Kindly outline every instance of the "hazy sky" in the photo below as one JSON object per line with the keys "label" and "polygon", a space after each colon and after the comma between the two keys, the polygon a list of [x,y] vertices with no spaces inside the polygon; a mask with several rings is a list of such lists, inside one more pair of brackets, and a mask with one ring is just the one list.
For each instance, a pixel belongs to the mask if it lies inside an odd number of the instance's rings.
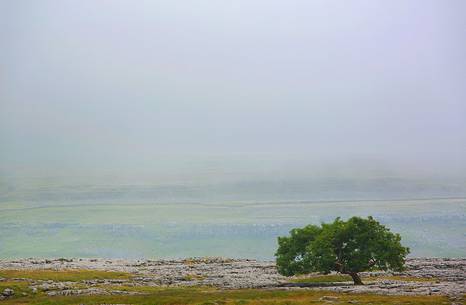
{"label": "hazy sky", "polygon": [[[0,0],[0,167],[6,173],[22,168],[109,168],[154,167],[161,174],[168,173],[191,162],[213,158],[247,159],[253,169],[255,160],[298,160],[317,163],[329,159],[340,162],[354,158],[409,164],[420,160],[437,168],[466,169],[466,2],[462,0],[310,1],[233,0],[229,1],[118,1],[114,0],[42,1]],[[204,162],[197,165],[202,170]]]}

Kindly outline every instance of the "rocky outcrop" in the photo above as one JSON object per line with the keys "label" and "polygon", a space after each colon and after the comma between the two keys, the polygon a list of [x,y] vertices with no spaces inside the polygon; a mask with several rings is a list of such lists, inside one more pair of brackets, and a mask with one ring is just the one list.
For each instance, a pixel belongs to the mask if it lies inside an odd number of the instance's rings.
{"label": "rocky outcrop", "polygon": [[[212,286],[224,289],[254,288],[275,289],[308,289],[329,290],[343,292],[369,292],[381,294],[399,294],[404,295],[419,294],[423,295],[436,294],[459,296],[466,294],[466,259],[416,258],[407,260],[407,270],[401,273],[379,272],[362,273],[363,277],[373,277],[375,281],[368,281],[368,285],[360,286],[354,286],[350,283],[344,283],[321,285],[314,287],[285,287],[289,279],[278,274],[274,262],[268,262],[240,259],[208,258],[195,258],[180,260],[119,260],[97,259],[60,259],[50,260],[25,259],[10,261],[0,259],[0,269],[23,269],[27,270],[42,269],[64,270],[69,269],[84,269],[128,272],[135,276],[131,279],[112,279],[84,280],[79,282],[78,288],[75,282],[44,281],[24,279],[15,279],[19,281],[29,281],[31,289],[43,291],[50,295],[122,294],[129,292],[117,290],[119,286]],[[396,276],[396,280],[383,279],[388,276]],[[113,290],[104,290],[101,286],[111,286]],[[412,281],[413,278],[423,279],[420,281]]]}
{"label": "rocky outcrop", "polygon": [[14,295],[14,290],[9,288],[7,288],[3,290],[2,295],[5,297],[9,297],[13,295]]}

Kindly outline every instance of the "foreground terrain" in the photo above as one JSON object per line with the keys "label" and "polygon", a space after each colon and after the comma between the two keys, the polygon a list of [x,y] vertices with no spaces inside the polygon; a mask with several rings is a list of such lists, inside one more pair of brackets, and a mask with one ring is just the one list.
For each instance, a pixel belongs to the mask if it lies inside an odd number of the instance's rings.
{"label": "foreground terrain", "polygon": [[238,260],[215,258],[200,258],[180,260],[145,260],[65,259],[48,260],[26,259],[11,261],[0,261],[0,298],[2,303],[9,304],[212,304],[393,304],[464,304],[464,296],[466,292],[466,259],[409,259],[406,272],[396,274],[380,272],[363,273],[364,286],[353,286],[348,278],[340,275],[309,275],[300,277],[286,278],[277,274],[274,263],[249,260]]}

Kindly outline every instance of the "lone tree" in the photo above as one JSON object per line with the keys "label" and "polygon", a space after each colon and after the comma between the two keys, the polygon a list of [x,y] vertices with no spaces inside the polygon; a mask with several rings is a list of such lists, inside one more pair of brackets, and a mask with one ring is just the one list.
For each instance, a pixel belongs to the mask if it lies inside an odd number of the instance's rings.
{"label": "lone tree", "polygon": [[303,228],[295,228],[290,231],[290,236],[277,238],[279,246],[275,255],[279,274],[288,276],[313,272],[320,272],[326,274],[334,271],[351,276],[355,285],[363,285],[358,273],[363,271],[380,270],[388,270],[399,271],[403,270],[406,256],[409,252],[409,248],[402,246],[400,242],[401,238],[399,234],[394,234],[386,227],[370,216],[366,218],[354,217],[344,221],[337,217],[333,223],[323,224],[321,226],[309,225]]}

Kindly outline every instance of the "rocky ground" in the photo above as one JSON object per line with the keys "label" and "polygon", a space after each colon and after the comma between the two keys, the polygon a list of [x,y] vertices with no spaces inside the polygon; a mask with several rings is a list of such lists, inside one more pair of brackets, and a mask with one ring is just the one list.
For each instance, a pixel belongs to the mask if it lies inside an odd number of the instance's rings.
{"label": "rocky ground", "polygon": [[[34,291],[44,291],[49,295],[68,295],[117,294],[140,293],[136,292],[118,290],[119,286],[131,287],[148,286],[212,286],[224,289],[253,288],[272,289],[305,289],[328,290],[342,292],[368,292],[380,294],[407,295],[447,295],[452,298],[462,298],[466,293],[466,259],[416,258],[407,260],[407,271],[400,273],[374,272],[361,274],[366,278],[366,286],[353,286],[351,282],[336,283],[300,288],[294,284],[290,284],[290,279],[277,274],[274,262],[215,258],[199,258],[180,260],[139,260],[135,261],[125,260],[91,259],[56,259],[52,260],[40,259],[0,260],[0,271],[5,270],[68,270],[72,269],[83,270],[98,270],[124,272],[132,274],[133,278],[123,279],[110,279],[84,280],[77,282],[56,281],[25,278],[15,278],[14,281],[27,281],[30,289]],[[9,290],[3,293],[3,299],[13,292]],[[112,286],[111,290],[100,288],[104,286]]]}

